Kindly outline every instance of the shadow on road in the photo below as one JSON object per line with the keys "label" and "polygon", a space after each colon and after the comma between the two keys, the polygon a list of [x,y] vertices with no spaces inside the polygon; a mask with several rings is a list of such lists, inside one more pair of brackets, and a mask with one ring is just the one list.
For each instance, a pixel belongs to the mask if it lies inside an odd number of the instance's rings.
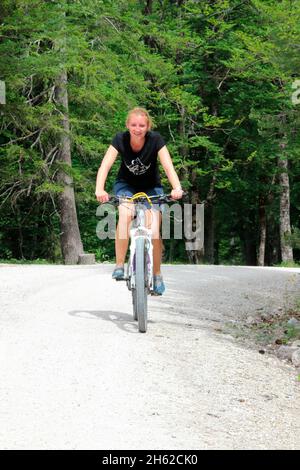
{"label": "shadow on road", "polygon": [[[132,333],[138,333],[138,327],[137,322],[133,320],[133,316],[127,313],[114,311],[77,310],[72,311],[68,312],[69,315],[89,320],[93,320],[98,319],[107,321],[113,323],[120,329],[127,332]],[[148,320],[149,323],[153,323],[152,322]]]}

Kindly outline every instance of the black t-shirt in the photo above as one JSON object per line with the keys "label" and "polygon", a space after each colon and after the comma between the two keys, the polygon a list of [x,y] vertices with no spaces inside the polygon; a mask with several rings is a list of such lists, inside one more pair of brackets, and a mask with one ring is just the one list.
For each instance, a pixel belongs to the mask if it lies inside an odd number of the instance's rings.
{"label": "black t-shirt", "polygon": [[152,131],[148,131],[145,137],[145,143],[142,149],[138,152],[133,151],[130,144],[130,131],[118,132],[112,141],[112,146],[121,154],[121,165],[117,176],[117,180],[124,180],[129,184],[140,190],[150,188],[161,185],[157,162],[157,156],[160,149],[165,146],[165,142],[161,135],[157,132]]}

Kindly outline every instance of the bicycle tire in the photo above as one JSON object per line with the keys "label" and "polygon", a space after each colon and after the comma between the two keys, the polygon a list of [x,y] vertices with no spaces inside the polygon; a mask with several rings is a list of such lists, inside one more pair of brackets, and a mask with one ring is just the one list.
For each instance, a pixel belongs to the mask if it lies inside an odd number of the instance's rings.
{"label": "bicycle tire", "polygon": [[141,237],[136,239],[136,302],[138,325],[139,331],[143,333],[147,331],[147,292],[145,270],[145,239]]}
{"label": "bicycle tire", "polygon": [[137,300],[136,289],[132,289],[132,297],[133,313],[133,317],[136,322],[138,320],[137,311]]}

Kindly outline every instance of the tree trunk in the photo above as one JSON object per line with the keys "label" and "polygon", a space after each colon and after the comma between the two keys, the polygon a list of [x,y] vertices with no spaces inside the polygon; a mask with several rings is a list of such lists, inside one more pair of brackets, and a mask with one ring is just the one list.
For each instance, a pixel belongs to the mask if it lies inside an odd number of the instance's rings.
{"label": "tree trunk", "polygon": [[23,248],[24,246],[24,240],[22,224],[21,219],[21,214],[19,206],[17,206],[16,209],[17,216],[18,230],[18,238],[19,252],[19,256],[21,259],[25,259],[24,254]]}
{"label": "tree trunk", "polygon": [[215,258],[214,248],[215,240],[215,208],[213,204],[207,204],[205,212],[205,236],[204,238],[205,242],[205,246],[204,250],[205,254],[205,261],[211,264],[214,264]]}
{"label": "tree trunk", "polygon": [[172,263],[174,258],[175,241],[174,238],[171,238],[169,245],[169,249],[168,260],[169,263]]}
{"label": "tree trunk", "polygon": [[[187,233],[191,234],[196,233],[199,229],[199,220],[197,220],[197,204],[200,204],[199,191],[198,193],[196,178],[197,178],[196,171],[193,169],[189,178],[192,184],[192,189],[190,193],[190,201],[192,205],[192,216],[190,220],[185,219],[185,223],[187,222],[188,226]],[[197,243],[195,243],[196,250],[187,249],[186,251],[188,259],[191,264],[202,264],[204,261],[204,247],[197,249]],[[205,227],[200,227],[201,231]],[[184,240],[189,243],[190,240]]]}
{"label": "tree trunk", "polygon": [[277,222],[272,214],[268,220],[267,241],[266,245],[266,249],[265,264],[270,266],[278,264],[280,261],[280,238],[279,227]]}
{"label": "tree trunk", "polygon": [[253,233],[246,229],[245,231],[244,238],[244,253],[246,261],[246,265],[251,266],[256,266],[257,262],[256,257],[256,244],[254,238]]}
{"label": "tree trunk", "polygon": [[187,257],[190,264],[203,264],[204,260],[204,248],[200,249],[192,250],[186,250]]}
{"label": "tree trunk", "polygon": [[216,166],[210,185],[207,195],[206,199],[207,203],[205,207],[205,218],[204,231],[205,229],[204,246],[205,260],[209,262],[210,264],[214,264],[215,256],[214,248],[215,242],[215,197],[216,199],[215,186],[217,178],[216,176],[217,168]]}
{"label": "tree trunk", "polygon": [[[75,196],[73,186],[73,178],[62,168],[60,168],[57,177],[57,181],[63,186],[63,190],[58,199],[61,228],[61,248],[63,257],[65,264],[78,264],[79,255],[83,253],[83,247],[78,224],[75,200]],[[67,71],[62,71],[56,80],[55,95],[55,99],[56,103],[59,107],[62,117],[61,121],[62,131],[58,136],[59,142],[59,151],[57,156],[57,160],[62,166],[71,168],[70,126],[68,112]]]}
{"label": "tree trunk", "polygon": [[266,211],[265,202],[264,198],[260,198],[259,203],[259,224],[260,238],[259,247],[258,258],[257,262],[258,266],[264,266],[265,264],[265,260],[266,240],[267,220],[266,215]]}
{"label": "tree trunk", "polygon": [[238,226],[238,231],[240,239],[242,243],[243,257],[244,255],[246,265],[251,266],[257,266],[257,258],[256,235],[255,231],[256,223],[256,218],[253,210],[249,210],[247,216],[248,214],[247,220],[245,220],[240,224]]}
{"label": "tree trunk", "polygon": [[148,15],[152,13],[153,0],[146,0],[146,2],[144,10],[144,15]]}
{"label": "tree trunk", "polygon": [[[183,180],[190,180],[191,182],[190,201],[193,206],[192,217],[190,221],[185,221],[188,223],[189,227],[186,232],[190,233],[194,232],[197,228],[196,205],[200,203],[199,193],[197,185],[197,175],[195,170],[192,170],[190,174],[187,167],[183,166],[183,167],[180,173],[180,178]],[[180,114],[181,118],[179,122],[178,129],[179,135],[183,142],[180,148],[180,152],[184,162],[189,156],[189,150],[186,144],[184,143],[186,139],[186,110],[184,106],[180,106]],[[205,248],[192,250],[190,249],[186,249],[187,258],[191,264],[198,264],[203,263],[204,249]],[[185,243],[190,241],[185,239]],[[179,62],[179,55],[177,59]]]}
{"label": "tree trunk", "polygon": [[289,185],[288,164],[288,159],[283,156],[278,159],[278,165],[280,170],[279,179],[279,183],[281,188],[280,201],[280,233],[281,253],[282,261],[286,262],[293,261],[293,252],[290,237],[291,233],[290,218],[290,189]]}

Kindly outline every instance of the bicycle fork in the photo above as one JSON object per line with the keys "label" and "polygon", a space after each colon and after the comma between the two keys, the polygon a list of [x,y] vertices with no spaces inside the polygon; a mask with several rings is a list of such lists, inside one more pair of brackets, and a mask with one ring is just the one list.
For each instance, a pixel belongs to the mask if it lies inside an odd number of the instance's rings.
{"label": "bicycle fork", "polygon": [[136,285],[136,240],[140,237],[144,238],[145,242],[145,279],[147,284],[146,286],[149,292],[153,290],[153,248],[151,234],[149,230],[145,228],[133,228],[130,232],[131,241],[130,248],[130,254],[128,266],[127,286],[129,290],[135,289]]}

